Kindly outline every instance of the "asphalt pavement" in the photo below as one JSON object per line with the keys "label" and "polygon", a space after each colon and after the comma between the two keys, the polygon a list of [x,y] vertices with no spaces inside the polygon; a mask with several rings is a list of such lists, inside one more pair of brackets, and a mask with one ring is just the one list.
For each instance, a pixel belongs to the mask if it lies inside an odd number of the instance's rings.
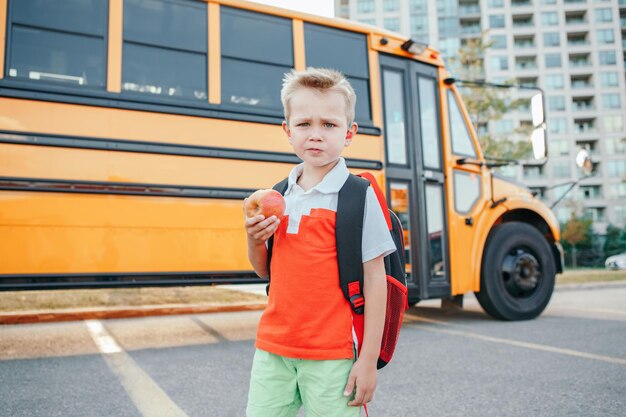
{"label": "asphalt pavement", "polygon": [[[370,410],[370,417],[437,416],[623,416],[626,406],[626,285],[559,289],[545,312],[535,320],[514,323],[496,321],[485,315],[472,297],[467,297],[464,310],[441,309],[437,301],[423,302],[408,311],[395,358],[389,366],[379,372],[379,386]],[[0,326],[0,416],[48,417],[123,416],[238,417],[244,414],[256,327],[260,311],[235,312]]]}

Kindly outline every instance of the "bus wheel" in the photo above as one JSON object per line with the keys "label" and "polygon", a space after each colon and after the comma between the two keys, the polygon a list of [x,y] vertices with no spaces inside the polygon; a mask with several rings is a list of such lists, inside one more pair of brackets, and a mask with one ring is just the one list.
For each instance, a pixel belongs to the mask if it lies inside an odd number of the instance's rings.
{"label": "bus wheel", "polygon": [[528,224],[517,222],[511,222],[496,226],[491,232],[487,242],[482,261],[480,289],[476,296],[483,309],[494,318],[505,320],[525,320],[537,317],[546,307],[551,297],[554,288],[556,269],[550,246],[545,237],[535,228]]}

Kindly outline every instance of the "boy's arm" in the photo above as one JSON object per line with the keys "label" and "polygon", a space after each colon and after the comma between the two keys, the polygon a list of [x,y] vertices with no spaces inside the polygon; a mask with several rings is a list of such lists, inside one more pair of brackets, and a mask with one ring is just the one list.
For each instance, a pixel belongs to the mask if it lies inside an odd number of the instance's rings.
{"label": "boy's arm", "polygon": [[263,215],[259,215],[245,219],[245,226],[247,234],[248,258],[259,278],[267,278],[269,275],[267,265],[267,248],[265,243],[273,234],[277,229],[281,221],[274,216],[265,219]]}
{"label": "boy's arm", "polygon": [[351,371],[345,391],[346,396],[350,396],[356,384],[356,394],[353,400],[348,403],[352,406],[361,406],[371,401],[376,387],[377,379],[377,363],[380,351],[385,319],[387,299],[387,288],[386,275],[384,267],[383,255],[363,263],[364,273],[364,284],[363,293],[365,300],[364,333],[363,342],[359,356]]}

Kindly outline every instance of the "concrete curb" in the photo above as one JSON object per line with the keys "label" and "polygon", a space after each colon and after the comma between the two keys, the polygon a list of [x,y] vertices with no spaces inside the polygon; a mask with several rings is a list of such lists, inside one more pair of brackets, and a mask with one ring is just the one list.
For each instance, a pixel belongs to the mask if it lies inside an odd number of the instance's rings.
{"label": "concrete curb", "polygon": [[[139,306],[105,307],[101,308],[35,311],[29,311],[13,313],[0,313],[0,325],[72,321],[96,319],[134,318],[152,316],[178,315],[193,314],[205,314],[225,312],[256,311],[265,309],[267,303],[253,303],[249,304],[207,305],[185,305]],[[592,283],[562,284],[555,286],[555,292],[581,290],[586,289],[590,290],[597,289],[626,287],[626,281],[604,281]]]}
{"label": "concrete curb", "polygon": [[590,290],[595,289],[618,288],[626,287],[626,281],[598,281],[600,282],[582,283],[560,284],[555,286],[555,292],[562,291],[567,291],[588,289]]}
{"label": "concrete curb", "polygon": [[225,312],[256,311],[265,309],[266,303],[257,303],[255,304],[205,305],[180,305],[121,307],[90,309],[77,309],[53,311],[49,310],[45,311],[30,311],[15,313],[0,313],[0,325],[35,323],[70,321],[75,321],[95,319],[134,318],[138,317],[193,314],[203,314]]}

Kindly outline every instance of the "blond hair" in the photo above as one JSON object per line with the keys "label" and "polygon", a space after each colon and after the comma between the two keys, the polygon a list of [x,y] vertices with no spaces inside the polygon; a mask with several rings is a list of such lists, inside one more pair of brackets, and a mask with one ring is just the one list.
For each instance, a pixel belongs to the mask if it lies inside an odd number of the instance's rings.
{"label": "blond hair", "polygon": [[350,126],[354,120],[355,115],[356,95],[351,85],[344,75],[338,71],[332,69],[308,67],[305,71],[297,71],[293,70],[285,74],[283,81],[283,86],[281,92],[281,99],[284,110],[284,115],[287,122],[289,121],[290,111],[289,102],[293,94],[300,89],[305,88],[313,89],[322,92],[337,92],[343,97],[345,101],[348,126]]}

